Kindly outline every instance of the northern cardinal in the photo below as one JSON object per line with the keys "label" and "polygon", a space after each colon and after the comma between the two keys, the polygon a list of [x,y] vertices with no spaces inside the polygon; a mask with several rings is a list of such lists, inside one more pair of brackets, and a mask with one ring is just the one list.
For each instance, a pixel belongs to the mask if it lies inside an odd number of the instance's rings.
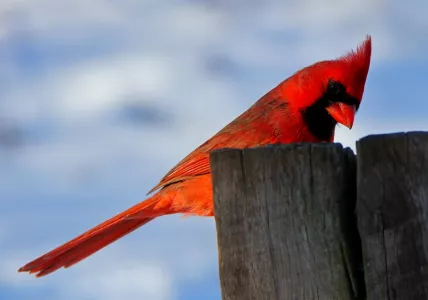
{"label": "northern cardinal", "polygon": [[201,216],[213,216],[212,186],[209,161],[209,151],[220,148],[246,148],[274,144],[300,142],[333,142],[336,123],[340,123],[351,129],[362,98],[371,58],[371,37],[367,36],[366,40],[355,50],[335,60],[321,61],[300,70],[267,93],[247,110],[187,156],[172,169],[149,193],[159,189],[154,195],[42,256],[21,267],[18,271],[33,273],[38,277],[49,274],[62,267],[70,267],[111,243],[160,216],[178,213]]}

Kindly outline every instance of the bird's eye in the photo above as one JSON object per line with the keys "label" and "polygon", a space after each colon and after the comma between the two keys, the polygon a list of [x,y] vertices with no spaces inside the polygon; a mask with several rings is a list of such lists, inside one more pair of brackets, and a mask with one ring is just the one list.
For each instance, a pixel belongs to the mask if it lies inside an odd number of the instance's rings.
{"label": "bird's eye", "polygon": [[332,79],[330,79],[328,83],[328,90],[327,90],[329,94],[334,95],[338,95],[342,93],[345,89],[343,85],[339,82]]}

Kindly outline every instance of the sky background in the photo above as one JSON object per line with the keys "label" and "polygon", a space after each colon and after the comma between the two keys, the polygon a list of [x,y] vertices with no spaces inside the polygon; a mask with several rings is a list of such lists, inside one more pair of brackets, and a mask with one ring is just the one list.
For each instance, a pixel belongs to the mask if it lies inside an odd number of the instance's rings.
{"label": "sky background", "polygon": [[1,0],[0,5],[0,299],[83,300],[147,299],[152,300],[220,300],[215,226],[213,218],[182,218],[174,216],[160,218],[75,266],[39,279],[15,271],[23,264],[143,199],[145,195],[175,163],[238,115],[268,91],[297,70],[318,60],[333,59],[356,47],[370,33],[373,40],[373,54],[364,97],[352,131],[344,127],[338,129],[336,141],[352,147],[359,138],[372,133],[418,130],[428,130],[428,99],[426,92],[428,61],[428,1],[414,0],[411,5],[396,0],[328,1],[206,0]]}

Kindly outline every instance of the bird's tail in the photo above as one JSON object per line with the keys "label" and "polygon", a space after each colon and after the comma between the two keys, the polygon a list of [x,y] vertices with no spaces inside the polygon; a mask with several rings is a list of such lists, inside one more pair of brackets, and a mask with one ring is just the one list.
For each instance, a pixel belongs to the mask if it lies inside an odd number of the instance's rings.
{"label": "bird's tail", "polygon": [[36,277],[40,277],[53,272],[62,267],[69,267],[77,263],[113,242],[152,220],[157,216],[166,213],[154,208],[160,199],[157,193],[154,196],[140,203],[102,223],[84,233],[23,266],[17,271],[22,272],[36,273]]}

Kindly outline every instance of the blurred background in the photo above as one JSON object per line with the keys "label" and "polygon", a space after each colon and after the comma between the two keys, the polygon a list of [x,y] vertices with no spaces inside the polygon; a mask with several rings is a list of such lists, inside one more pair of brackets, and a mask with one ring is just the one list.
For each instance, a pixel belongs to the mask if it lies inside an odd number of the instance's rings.
{"label": "blurred background", "polygon": [[175,163],[238,115],[264,94],[298,69],[319,60],[335,58],[354,48],[370,33],[373,40],[373,54],[364,97],[353,131],[339,127],[336,140],[355,149],[355,140],[372,133],[428,129],[428,99],[426,92],[428,61],[428,1],[416,0],[406,5],[394,0],[329,1],[205,0],[1,0],[0,5],[0,299],[66,299],[109,300],[122,299],[183,300],[220,300],[215,226],[212,218],[189,218],[182,220],[178,215],[160,218],[75,266],[39,279],[15,271],[23,264],[143,199],[145,195]]}

